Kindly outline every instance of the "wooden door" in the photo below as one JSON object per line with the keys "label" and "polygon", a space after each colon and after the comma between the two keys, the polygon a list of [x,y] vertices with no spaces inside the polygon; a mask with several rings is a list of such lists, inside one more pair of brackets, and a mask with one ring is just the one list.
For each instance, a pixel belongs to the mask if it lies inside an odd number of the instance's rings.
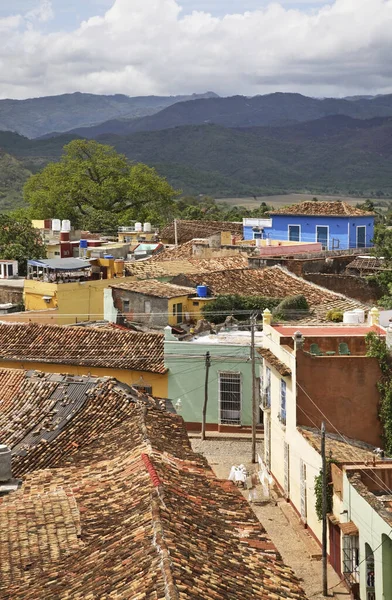
{"label": "wooden door", "polygon": [[341,532],[339,526],[329,522],[329,533],[330,555],[330,563],[333,568],[338,575],[342,578],[341,569]]}

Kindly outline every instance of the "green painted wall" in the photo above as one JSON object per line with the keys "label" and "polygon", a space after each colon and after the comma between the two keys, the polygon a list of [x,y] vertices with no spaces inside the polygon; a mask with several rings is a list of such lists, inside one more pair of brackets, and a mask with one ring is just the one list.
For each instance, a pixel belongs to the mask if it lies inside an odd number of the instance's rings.
{"label": "green painted wall", "polygon": [[[211,366],[209,372],[209,396],[206,423],[219,424],[219,404],[218,400],[219,388],[219,372],[226,371],[241,372],[242,396],[241,425],[251,425],[252,419],[251,407],[252,397],[250,349],[247,345],[202,344],[189,342],[165,341],[165,365],[169,369],[168,378],[168,397],[175,403],[180,397],[182,404],[181,416],[188,422],[201,422],[204,399],[205,365],[205,355],[208,350],[211,356]],[[258,366],[256,372],[260,371]]]}

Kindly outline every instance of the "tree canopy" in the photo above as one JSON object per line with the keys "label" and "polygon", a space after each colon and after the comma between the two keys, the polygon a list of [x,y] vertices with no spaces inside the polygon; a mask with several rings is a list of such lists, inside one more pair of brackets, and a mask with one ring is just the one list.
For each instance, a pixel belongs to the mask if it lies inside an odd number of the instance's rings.
{"label": "tree canopy", "polygon": [[0,259],[17,260],[19,264],[19,273],[24,276],[27,271],[27,259],[38,259],[46,257],[46,248],[38,231],[34,229],[29,219],[25,218],[16,218],[10,215],[0,214]]}
{"label": "tree canopy", "polygon": [[58,163],[50,163],[40,172],[32,176],[25,184],[24,193],[25,200],[29,203],[35,218],[52,218],[69,219],[76,225],[83,226],[83,219],[88,219],[93,211],[100,211],[101,215],[106,213],[130,220],[134,219],[141,220],[169,217],[173,207],[173,201],[176,193],[166,180],[158,175],[154,169],[140,163],[131,164],[124,155],[118,154],[113,147],[101,144],[94,140],[74,140],[65,146],[63,155]]}

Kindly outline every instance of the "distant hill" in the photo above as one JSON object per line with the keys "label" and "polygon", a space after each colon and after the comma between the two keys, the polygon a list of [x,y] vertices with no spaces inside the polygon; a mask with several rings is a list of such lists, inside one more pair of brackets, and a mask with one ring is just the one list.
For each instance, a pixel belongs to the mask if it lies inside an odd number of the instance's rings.
{"label": "distant hill", "polygon": [[96,138],[104,134],[112,134],[125,135],[142,131],[153,131],[187,125],[214,124],[229,127],[282,126],[320,119],[328,116],[339,115],[347,116],[357,119],[392,116],[392,94],[367,98],[337,99],[333,98],[317,99],[289,93],[275,93],[267,95],[251,97],[237,96],[225,98],[216,97],[176,103],[154,114],[139,118],[127,119],[113,119],[88,128],[76,128],[68,133],[88,138]]}
{"label": "distant hill", "polygon": [[[360,120],[340,115],[294,125],[279,127],[226,128],[214,125],[192,125],[157,131],[141,132],[125,136],[105,135],[98,138],[100,142],[112,145],[131,160],[144,162],[155,167],[175,187],[188,194],[207,194],[219,197],[227,197],[294,192],[300,192],[392,197],[392,117]],[[31,140],[11,132],[0,132],[0,148],[12,155],[29,171],[35,171],[51,160],[59,160],[63,145],[75,137],[69,135],[43,140]]]}
{"label": "distant hill", "polygon": [[138,97],[130,97],[119,94],[110,96],[104,95],[84,94],[80,92],[56,96],[19,100],[5,99],[0,101],[0,130],[14,131],[31,138],[38,137],[50,132],[63,132],[78,127],[95,125],[110,119],[121,117],[135,118],[153,114],[177,102],[193,100],[201,98],[218,97],[212,92],[199,94],[165,97],[154,96]]}

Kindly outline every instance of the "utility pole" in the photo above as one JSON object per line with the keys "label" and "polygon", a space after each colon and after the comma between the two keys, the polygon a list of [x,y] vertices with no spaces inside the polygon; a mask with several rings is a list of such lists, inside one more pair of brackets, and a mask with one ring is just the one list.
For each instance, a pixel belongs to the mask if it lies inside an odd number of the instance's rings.
{"label": "utility pole", "polygon": [[322,573],[323,595],[328,597],[327,570],[327,468],[325,446],[325,423],[322,421],[321,428],[321,444],[322,466]]}
{"label": "utility pole", "polygon": [[256,368],[255,345],[255,336],[256,318],[256,314],[252,314],[251,319],[251,356],[252,378],[252,463],[256,463],[256,435],[257,413],[257,401],[256,378]]}
{"label": "utility pole", "polygon": [[206,369],[205,374],[205,389],[204,402],[202,414],[202,420],[201,439],[204,440],[206,439],[206,431],[205,433],[206,425],[206,415],[208,400],[208,385],[209,371],[211,364],[210,356],[210,352],[207,351],[205,358],[205,365]]}
{"label": "utility pole", "polygon": [[177,223],[177,219],[174,219],[174,230],[175,244],[176,248],[178,245],[178,238]]}

